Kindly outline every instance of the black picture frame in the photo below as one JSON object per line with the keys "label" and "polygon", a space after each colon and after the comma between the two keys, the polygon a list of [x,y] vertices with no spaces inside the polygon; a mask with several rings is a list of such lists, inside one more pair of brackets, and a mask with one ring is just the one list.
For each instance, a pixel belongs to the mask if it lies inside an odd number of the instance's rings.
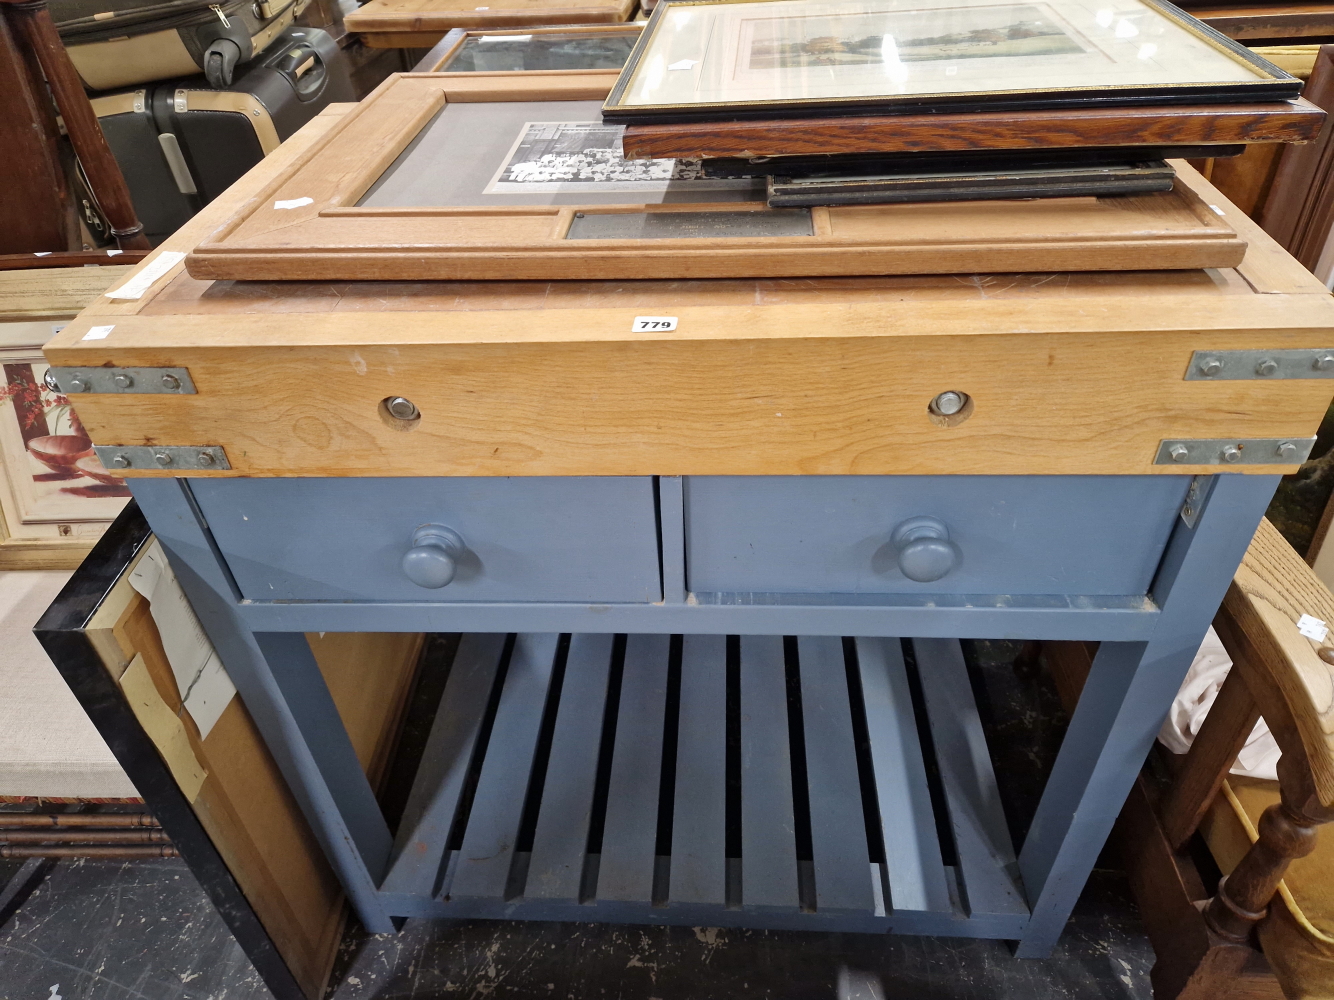
{"label": "black picture frame", "polygon": [[822,117],[879,114],[885,115],[939,112],[967,113],[991,111],[1016,112],[1046,109],[1267,102],[1293,100],[1299,96],[1304,82],[1202,22],[1168,0],[1138,0],[1207,43],[1237,59],[1269,79],[1213,84],[1153,84],[1141,86],[1095,86],[1054,90],[1004,91],[846,98],[798,98],[630,107],[621,103],[670,10],[682,6],[739,5],[773,0],[660,0],[601,110],[605,122],[627,125]]}

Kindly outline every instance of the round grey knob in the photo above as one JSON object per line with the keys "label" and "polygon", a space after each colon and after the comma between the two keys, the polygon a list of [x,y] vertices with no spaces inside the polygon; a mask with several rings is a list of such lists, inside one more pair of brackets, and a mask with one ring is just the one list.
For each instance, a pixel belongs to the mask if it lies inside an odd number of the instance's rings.
{"label": "round grey knob", "polygon": [[159,452],[154,455],[155,460],[158,465],[165,467],[173,464],[173,458],[168,452]]}
{"label": "round grey knob", "polygon": [[419,416],[419,410],[413,402],[405,397],[395,396],[388,399],[386,404],[390,414],[396,418],[404,420],[412,420]]}
{"label": "round grey knob", "polygon": [[117,468],[128,468],[132,465],[128,456],[124,454],[116,454],[111,460],[112,467]]}
{"label": "round grey knob", "polygon": [[418,527],[412,536],[412,546],[403,557],[401,564],[404,574],[417,586],[429,589],[438,589],[446,586],[454,580],[457,569],[457,562],[466,550],[463,540],[456,532],[442,525],[428,524]]}
{"label": "round grey knob", "polygon": [[967,403],[968,398],[965,394],[955,391],[947,391],[939,394],[932,400],[931,407],[938,413],[945,416],[951,416],[960,412]]}
{"label": "round grey knob", "polygon": [[922,516],[909,519],[899,524],[891,534],[891,543],[898,553],[898,566],[905,576],[916,582],[927,583],[941,579],[958,566],[962,557],[958,546],[950,540],[948,528],[944,523],[933,517]]}

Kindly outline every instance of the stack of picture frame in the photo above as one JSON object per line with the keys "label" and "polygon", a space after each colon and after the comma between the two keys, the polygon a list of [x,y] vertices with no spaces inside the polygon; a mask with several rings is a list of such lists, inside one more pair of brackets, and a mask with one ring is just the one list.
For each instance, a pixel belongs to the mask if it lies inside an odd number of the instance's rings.
{"label": "stack of picture frame", "polygon": [[[1299,99],[1301,80],[1182,11],[1158,0],[1064,0],[966,5],[930,0],[665,0],[650,20],[602,110],[604,121],[626,125],[623,154],[629,159],[703,159],[705,175],[745,172],[769,178],[769,205],[1125,194],[1169,189],[1172,182],[1166,156],[1236,156],[1247,142],[1310,141],[1320,111]],[[932,159],[942,153],[958,157],[943,169]]]}

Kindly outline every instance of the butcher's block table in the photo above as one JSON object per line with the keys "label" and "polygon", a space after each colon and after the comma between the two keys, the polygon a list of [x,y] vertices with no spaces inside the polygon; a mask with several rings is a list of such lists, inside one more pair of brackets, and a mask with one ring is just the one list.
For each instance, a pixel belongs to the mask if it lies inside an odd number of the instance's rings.
{"label": "butcher's block table", "polygon": [[[100,299],[47,346],[80,412],[106,463],[127,479],[368,930],[387,933],[398,916],[535,918],[978,936],[1019,940],[1019,955],[1042,956],[1052,947],[1279,478],[1305,458],[1332,392],[1334,304],[1326,290],[1184,164],[1182,174],[1250,243],[1244,263],[1234,270],[823,279],[532,283],[207,283],[174,269],[137,302]],[[353,752],[302,632],[463,632],[403,821],[393,837]],[[958,641],[968,637],[1100,640],[1096,662],[1023,845],[1011,846]],[[338,109],[317,119],[163,248],[186,251],[333,121]]]}

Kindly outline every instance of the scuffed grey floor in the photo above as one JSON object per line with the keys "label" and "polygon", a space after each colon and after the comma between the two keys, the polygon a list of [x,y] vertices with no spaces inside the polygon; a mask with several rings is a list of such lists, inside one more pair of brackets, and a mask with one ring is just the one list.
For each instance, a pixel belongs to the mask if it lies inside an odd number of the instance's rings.
{"label": "scuffed grey floor", "polygon": [[[1014,959],[1004,942],[936,938],[570,924],[409,921],[398,936],[367,937],[354,930],[345,937],[329,1000],[485,1000],[492,997],[579,1000],[800,1000],[840,997],[860,1000],[1150,1000],[1149,969],[1154,961],[1123,875],[1112,869],[1094,873],[1053,957],[1040,961]],[[265,1000],[269,995],[181,860],[135,862],[63,862],[0,931],[0,1000]],[[1066,723],[1049,681],[1036,671],[1015,668],[1016,643],[965,643],[965,651],[1013,836],[1021,841]],[[0,861],[0,881],[18,864]]]}
{"label": "scuffed grey floor", "polygon": [[[732,1000],[837,997],[840,970],[848,970],[844,993],[852,1000],[1065,1000],[1150,1000],[1148,970],[1154,960],[1119,872],[1096,872],[1054,957],[1041,961],[1017,961],[1002,942],[910,937],[539,923],[409,921],[399,936],[346,938],[335,1000],[514,997],[559,1000]],[[62,1000],[262,1000],[269,995],[181,861],[63,862],[0,931],[0,1000],[50,1000],[53,986]]]}

